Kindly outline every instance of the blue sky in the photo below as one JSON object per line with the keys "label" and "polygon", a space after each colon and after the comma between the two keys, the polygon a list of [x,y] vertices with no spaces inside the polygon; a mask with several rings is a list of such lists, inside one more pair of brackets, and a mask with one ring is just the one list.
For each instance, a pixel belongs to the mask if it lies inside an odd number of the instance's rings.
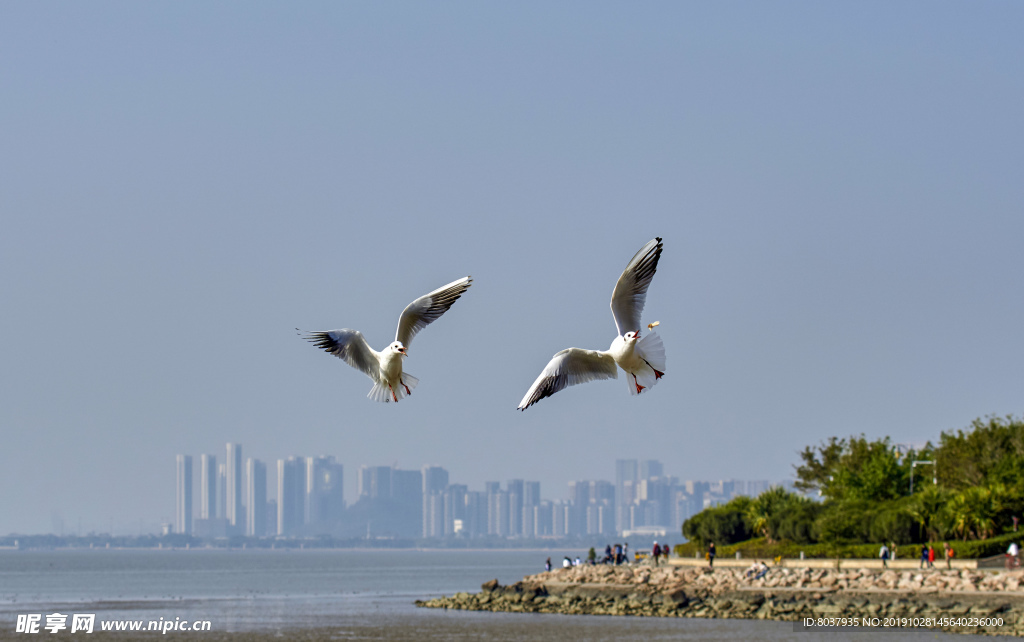
{"label": "blue sky", "polygon": [[[0,298],[0,487],[5,488],[0,532],[46,532],[61,518],[69,530],[136,530],[168,521],[173,511],[173,455],[223,452],[224,441],[242,442],[245,455],[271,461],[292,454],[334,454],[346,467],[350,492],[359,465],[446,465],[454,479],[480,489],[485,480],[540,479],[545,497],[564,497],[569,480],[613,477],[615,458],[656,458],[681,479],[789,478],[798,450],[834,435],[890,436],[898,442],[922,442],[988,414],[1021,414],[1023,216],[1024,8],[1015,3],[388,3],[33,3],[0,5]],[[633,253],[655,235],[666,240],[644,318],[661,322],[669,374],[651,393],[631,398],[622,379],[571,388],[520,414],[514,407],[553,353],[568,346],[605,349],[615,336],[608,303],[615,280]],[[476,283],[446,316],[416,337],[405,367],[422,381],[410,400],[384,406],[368,401],[369,379],[295,337],[294,329],[357,328],[379,349],[391,341],[399,312],[411,299],[468,273]]]}

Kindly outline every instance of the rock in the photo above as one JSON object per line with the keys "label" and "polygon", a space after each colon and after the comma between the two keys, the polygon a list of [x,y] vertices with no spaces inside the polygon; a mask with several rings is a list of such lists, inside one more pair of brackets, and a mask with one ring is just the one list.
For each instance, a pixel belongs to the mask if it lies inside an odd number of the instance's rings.
{"label": "rock", "polygon": [[502,588],[497,579],[493,579],[486,582],[481,585],[482,590],[489,592]]}

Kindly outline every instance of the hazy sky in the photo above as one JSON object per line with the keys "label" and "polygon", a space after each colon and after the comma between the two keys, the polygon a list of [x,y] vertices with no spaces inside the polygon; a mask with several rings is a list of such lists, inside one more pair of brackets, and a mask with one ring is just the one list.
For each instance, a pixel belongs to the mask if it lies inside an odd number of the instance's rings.
{"label": "hazy sky", "polygon": [[[245,457],[333,454],[344,464],[350,500],[359,465],[446,466],[455,480],[480,490],[485,480],[540,479],[544,497],[563,498],[570,479],[613,478],[615,458],[656,458],[681,479],[785,479],[803,446],[850,433],[920,443],[986,414],[1022,413],[1024,181],[1024,5],[1015,2],[587,3],[404,3],[8,2],[0,5],[0,532],[49,532],[61,518],[67,531],[150,529],[173,516],[174,454],[224,453],[225,441],[241,442]],[[652,236],[665,237],[664,252],[643,319],[661,322],[669,373],[649,394],[631,398],[624,378],[570,388],[520,414],[515,406],[553,353],[569,346],[606,349],[616,334],[608,304],[613,284],[631,256]],[[296,337],[294,329],[359,328],[378,350],[393,339],[398,314],[412,299],[468,273],[476,280],[469,292],[413,342],[405,368],[422,381],[411,398],[396,405],[370,402],[368,378]]]}

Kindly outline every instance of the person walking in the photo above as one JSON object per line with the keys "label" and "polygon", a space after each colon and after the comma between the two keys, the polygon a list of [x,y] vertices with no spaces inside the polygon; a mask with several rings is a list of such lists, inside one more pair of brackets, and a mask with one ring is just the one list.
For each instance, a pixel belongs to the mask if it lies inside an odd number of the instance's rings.
{"label": "person walking", "polygon": [[652,557],[652,562],[654,566],[658,566],[658,559],[660,555],[660,547],[657,541],[654,541],[653,545],[651,559]]}
{"label": "person walking", "polygon": [[1011,570],[1018,566],[1018,560],[1019,548],[1016,542],[1011,542],[1006,554],[1006,569]]}
{"label": "person walking", "polygon": [[708,550],[709,567],[713,569],[713,564],[716,553],[716,548],[714,542],[710,542]]}
{"label": "person walking", "polygon": [[928,568],[934,568],[935,552],[934,548],[929,544],[928,547]]}
{"label": "person walking", "polygon": [[947,569],[951,570],[951,562],[955,554],[952,548],[948,542],[944,542],[944,551],[945,559],[947,563]]}
{"label": "person walking", "polygon": [[889,550],[887,546],[883,543],[880,549],[879,554],[880,559],[882,560],[883,568],[888,568]]}
{"label": "person walking", "polygon": [[923,544],[921,549],[920,562],[920,568],[922,569],[926,567],[928,560],[928,549],[927,545]]}

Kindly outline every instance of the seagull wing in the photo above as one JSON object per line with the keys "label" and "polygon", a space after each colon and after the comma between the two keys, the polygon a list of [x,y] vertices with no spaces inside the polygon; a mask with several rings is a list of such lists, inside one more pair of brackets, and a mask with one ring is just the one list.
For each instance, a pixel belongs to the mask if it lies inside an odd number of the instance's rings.
{"label": "seagull wing", "polygon": [[441,287],[415,300],[406,307],[400,317],[396,334],[396,341],[400,341],[405,347],[409,346],[411,341],[418,332],[444,314],[465,291],[472,285],[472,278],[468,276]]}
{"label": "seagull wing", "polygon": [[363,372],[375,382],[379,380],[379,360],[376,352],[372,350],[361,333],[357,330],[345,329],[320,332],[309,332],[303,338],[312,343],[317,347],[344,360],[349,365]]}
{"label": "seagull wing", "polygon": [[615,361],[610,353],[576,348],[571,348],[558,352],[547,365],[528,391],[517,408],[523,410],[542,399],[570,386],[595,380],[617,378],[617,369]]}
{"label": "seagull wing", "polygon": [[610,306],[620,336],[630,331],[638,331],[641,327],[641,318],[645,302],[647,290],[654,276],[663,248],[662,239],[658,237],[648,242],[631,260],[618,280],[612,294]]}

